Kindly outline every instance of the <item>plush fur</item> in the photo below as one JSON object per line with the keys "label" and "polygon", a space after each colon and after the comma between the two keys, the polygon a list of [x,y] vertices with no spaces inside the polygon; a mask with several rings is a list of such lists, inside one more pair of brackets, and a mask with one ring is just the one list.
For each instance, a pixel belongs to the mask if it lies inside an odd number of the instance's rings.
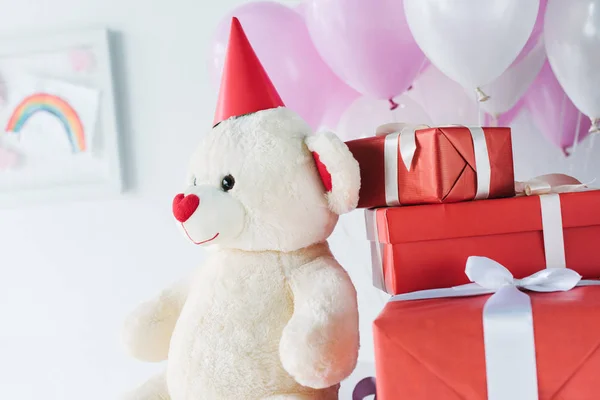
{"label": "plush fur", "polygon": [[[128,395],[131,400],[218,400],[222,399],[321,400],[337,399],[339,383],[353,371],[358,355],[358,316],[355,290],[347,274],[333,257],[326,242],[338,219],[338,214],[353,209],[357,204],[360,179],[358,165],[343,142],[330,133],[312,136],[310,129],[297,115],[285,108],[277,108],[227,120],[212,129],[203,139],[192,160],[185,194],[199,197],[178,214],[179,225],[189,239],[202,246],[210,246],[213,250],[203,266],[190,278],[166,290],[155,299],[141,305],[126,321],[123,338],[128,349],[137,358],[148,361],[168,360],[166,373],[158,376]],[[327,192],[316,167],[312,152],[316,152],[331,176],[331,191]],[[220,183],[227,174],[234,178],[235,184],[230,191],[223,190]],[[196,207],[190,217],[190,207]]]}

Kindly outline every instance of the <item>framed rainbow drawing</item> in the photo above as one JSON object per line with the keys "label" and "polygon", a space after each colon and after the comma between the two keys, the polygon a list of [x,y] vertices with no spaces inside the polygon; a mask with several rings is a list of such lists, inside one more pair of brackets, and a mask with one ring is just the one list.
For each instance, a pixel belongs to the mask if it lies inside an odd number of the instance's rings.
{"label": "framed rainbow drawing", "polygon": [[67,101],[56,95],[45,93],[36,93],[26,97],[20,102],[13,112],[6,127],[6,132],[20,133],[27,121],[38,112],[46,112],[53,115],[60,120],[69,139],[73,152],[84,152],[86,149],[86,140],[83,125],[75,109]]}
{"label": "framed rainbow drawing", "polygon": [[17,39],[0,40],[0,80],[2,87],[0,94],[0,205],[19,205],[32,202],[68,199],[73,200],[104,197],[118,194],[123,190],[118,127],[115,114],[112,67],[110,52],[110,33],[104,29]]}

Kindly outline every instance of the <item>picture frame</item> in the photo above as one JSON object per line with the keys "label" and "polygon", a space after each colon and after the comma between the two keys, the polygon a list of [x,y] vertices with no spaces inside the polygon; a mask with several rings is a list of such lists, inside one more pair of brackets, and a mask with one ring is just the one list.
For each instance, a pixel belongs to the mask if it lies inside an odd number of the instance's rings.
{"label": "picture frame", "polygon": [[123,189],[122,161],[120,151],[120,135],[117,122],[109,31],[105,28],[17,38],[0,38],[0,207],[54,201],[100,198],[121,193]]}

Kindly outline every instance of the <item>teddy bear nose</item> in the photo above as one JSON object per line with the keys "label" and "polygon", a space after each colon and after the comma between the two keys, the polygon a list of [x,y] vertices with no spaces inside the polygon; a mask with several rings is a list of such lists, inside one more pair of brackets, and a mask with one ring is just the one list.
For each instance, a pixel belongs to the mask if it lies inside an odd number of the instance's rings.
{"label": "teddy bear nose", "polygon": [[198,196],[194,194],[187,195],[187,196],[181,193],[176,195],[173,201],[173,213],[175,217],[178,221],[183,223],[189,219],[194,213],[197,209],[200,203],[200,200]]}

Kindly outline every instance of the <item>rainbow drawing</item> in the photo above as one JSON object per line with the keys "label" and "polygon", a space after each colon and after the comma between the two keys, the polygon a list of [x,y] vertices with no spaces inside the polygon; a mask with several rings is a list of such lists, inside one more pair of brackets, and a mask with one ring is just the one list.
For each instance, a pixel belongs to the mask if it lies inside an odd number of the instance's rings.
{"label": "rainbow drawing", "polygon": [[30,118],[34,115],[40,112],[45,112],[51,114],[60,120],[66,131],[73,153],[86,151],[86,144],[83,125],[77,113],[71,105],[66,101],[58,96],[46,93],[38,93],[27,97],[16,107],[6,127],[7,132],[19,133]]}

